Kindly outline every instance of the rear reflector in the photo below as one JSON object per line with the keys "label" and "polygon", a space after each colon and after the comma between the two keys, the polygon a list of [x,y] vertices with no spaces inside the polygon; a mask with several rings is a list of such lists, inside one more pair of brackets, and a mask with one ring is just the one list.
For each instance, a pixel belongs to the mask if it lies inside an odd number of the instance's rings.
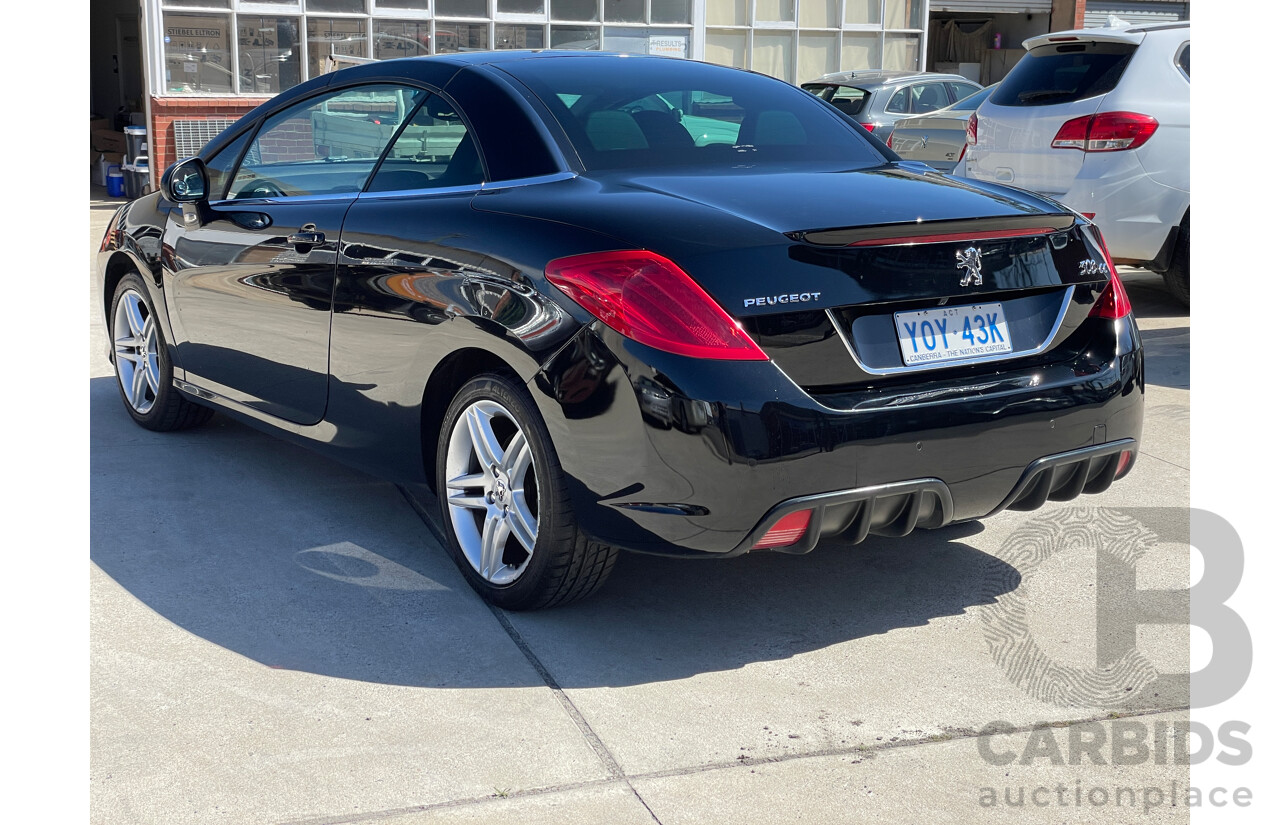
{"label": "rear reflector", "polygon": [[806,533],[812,516],[812,510],[801,510],[782,517],[753,545],[752,549],[760,549],[789,546],[793,545],[802,539]]}
{"label": "rear reflector", "polygon": [[1090,227],[1103,252],[1110,275],[1108,283],[1090,311],[1090,317],[1096,317],[1113,320],[1125,317],[1132,312],[1132,306],[1118,274],[1101,233],[1095,226]]}
{"label": "rear reflector", "polygon": [[547,279],[601,321],[628,338],[663,351],[698,358],[725,360],[769,360],[767,356],[730,316],[709,295],[672,261],[647,250],[627,250],[586,254],[557,259],[546,266]]}
{"label": "rear reflector", "polygon": [[850,243],[848,247],[886,246],[959,242],[1043,235],[1056,231],[1051,227],[1036,227],[1023,229],[992,230],[935,234],[927,234],[864,239]]}
{"label": "rear reflector", "polygon": [[1120,457],[1115,474],[1116,479],[1120,478],[1127,473],[1133,463],[1133,452],[1129,450],[1124,450],[1120,455]]}
{"label": "rear reflector", "polygon": [[1052,148],[1075,149],[1087,152],[1105,152],[1135,149],[1146,143],[1158,128],[1158,121],[1151,116],[1130,112],[1109,112],[1079,117],[1066,121],[1060,128],[1051,143]]}

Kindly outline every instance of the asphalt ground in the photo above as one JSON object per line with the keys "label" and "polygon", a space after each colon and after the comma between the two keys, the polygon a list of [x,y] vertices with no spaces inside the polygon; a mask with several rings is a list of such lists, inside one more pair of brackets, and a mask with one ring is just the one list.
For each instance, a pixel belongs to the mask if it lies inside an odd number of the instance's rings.
{"label": "asphalt ground", "polygon": [[[471,591],[421,519],[422,495],[357,472],[218,415],[203,429],[154,434],[132,424],[117,393],[91,263],[89,380],[91,489],[91,821],[97,823],[765,823],[1186,822],[1189,770],[1169,741],[1188,717],[1189,632],[1177,598],[1192,576],[1185,521],[1190,489],[1189,316],[1166,296],[1159,278],[1136,270],[1123,273],[1143,332],[1147,370],[1146,418],[1140,456],[1132,473],[1102,495],[893,540],[873,537],[857,548],[821,547],[806,556],[754,554],[726,562],[694,562],[625,555],[602,591],[584,603],[528,615],[491,609]],[[91,262],[114,207],[99,188],[89,204]],[[1154,614],[1140,592],[1175,591]]]}

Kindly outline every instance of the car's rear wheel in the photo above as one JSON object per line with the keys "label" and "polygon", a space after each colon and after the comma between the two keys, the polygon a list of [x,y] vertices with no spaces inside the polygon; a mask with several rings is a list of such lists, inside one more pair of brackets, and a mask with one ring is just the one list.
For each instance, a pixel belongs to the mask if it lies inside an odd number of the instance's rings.
{"label": "car's rear wheel", "polygon": [[583,598],[598,589],[611,570],[618,554],[616,548],[592,541],[576,527],[563,474],[546,429],[525,388],[503,375],[488,372],[471,380],[458,391],[445,416],[437,452],[436,481],[451,554],[471,586],[492,604],[514,610],[545,608]]}
{"label": "car's rear wheel", "polygon": [[110,316],[113,345],[112,359],[123,401],[131,417],[141,426],[156,431],[172,431],[196,426],[207,421],[212,416],[212,410],[194,403],[183,396],[173,387],[172,367],[163,333],[147,296],[148,292],[140,276],[132,272],[125,275],[116,287]]}
{"label": "car's rear wheel", "polygon": [[1181,224],[1172,262],[1168,270],[1163,273],[1163,278],[1168,290],[1174,298],[1182,304],[1189,307],[1190,292],[1189,277],[1189,266],[1190,262],[1189,247],[1189,213]]}

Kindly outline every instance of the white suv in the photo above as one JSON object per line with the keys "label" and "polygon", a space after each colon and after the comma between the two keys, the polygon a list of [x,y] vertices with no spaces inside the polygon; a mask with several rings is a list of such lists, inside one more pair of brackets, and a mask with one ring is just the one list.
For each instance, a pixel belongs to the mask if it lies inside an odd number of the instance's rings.
{"label": "white suv", "polygon": [[970,119],[965,177],[1021,187],[1052,197],[1098,224],[1114,261],[1161,272],[1173,296],[1189,304],[1189,207],[1190,23],[1127,26],[1050,33],[1024,41],[1028,52]]}

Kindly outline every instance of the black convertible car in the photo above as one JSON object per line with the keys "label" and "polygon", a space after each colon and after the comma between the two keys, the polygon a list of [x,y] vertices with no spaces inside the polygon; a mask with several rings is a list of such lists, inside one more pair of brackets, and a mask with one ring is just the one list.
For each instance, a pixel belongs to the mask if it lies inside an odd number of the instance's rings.
{"label": "black convertible car", "polygon": [[693,61],[581,52],[509,52],[384,61],[326,74],[273,98],[165,174],[160,191],[121,207],[102,242],[99,264],[113,359],[127,410],[142,427],[167,431],[203,423],[214,408],[399,482],[426,482],[436,491],[450,551],[471,584],[488,600],[511,609],[545,607],[591,594],[610,572],[619,549],[675,555],[728,557],[762,549],[805,554],[821,539],[855,543],[1103,491],[1133,466],[1142,422],[1143,354],[1129,303],[1097,229],[1057,203],[1017,190],[953,179],[901,160],[821,100],[776,79]]}

